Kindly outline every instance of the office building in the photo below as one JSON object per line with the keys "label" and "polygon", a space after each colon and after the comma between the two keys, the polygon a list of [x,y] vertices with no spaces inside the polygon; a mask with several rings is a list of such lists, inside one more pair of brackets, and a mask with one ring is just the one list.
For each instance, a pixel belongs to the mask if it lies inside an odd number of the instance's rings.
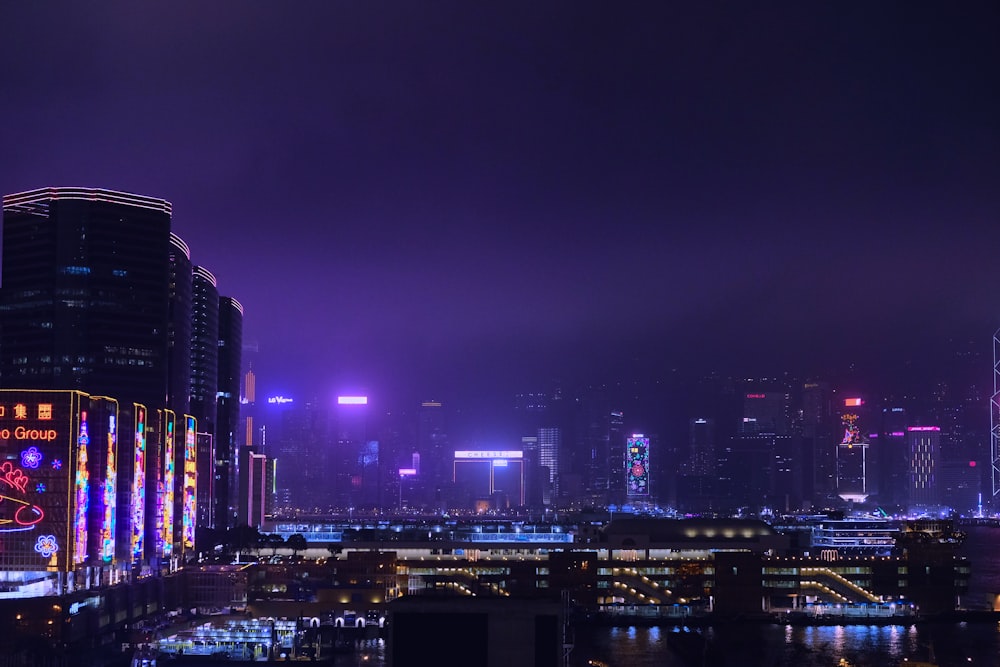
{"label": "office building", "polygon": [[115,396],[119,401],[161,406],[168,396],[168,355],[170,323],[169,261],[171,205],[165,200],[100,189],[70,188],[48,188],[4,196],[2,286],[0,293],[0,379],[5,387],[78,390],[95,395]]}
{"label": "office building", "polygon": [[[214,298],[216,312],[219,304],[214,275],[191,264],[190,248],[170,230],[172,206],[162,199],[94,188],[45,188],[3,197],[3,284],[0,293],[0,383],[8,390],[74,391],[114,401],[115,441],[124,432],[123,451],[112,467],[88,474],[113,496],[101,501],[115,528],[109,537],[116,559],[140,571],[155,570],[193,549],[197,507],[212,507],[213,474],[197,475],[199,446],[212,458],[218,388],[218,341],[239,338],[241,317],[221,332],[217,315],[206,304]],[[224,360],[239,368],[239,355]],[[93,407],[86,411],[92,419],[101,411]],[[193,431],[201,426],[209,429],[203,436]],[[103,476],[113,472],[114,484]]]}
{"label": "office building", "polygon": [[216,472],[216,527],[230,527],[236,524],[237,504],[236,500],[239,489],[238,445],[240,422],[240,399],[242,344],[243,306],[235,298],[223,296],[219,300],[219,325],[217,341],[218,349],[217,402],[215,438]]}
{"label": "office building", "polygon": [[524,506],[524,473],[523,452],[519,450],[460,450],[454,452],[453,467],[453,478],[460,506],[481,511],[492,509],[500,510]]}

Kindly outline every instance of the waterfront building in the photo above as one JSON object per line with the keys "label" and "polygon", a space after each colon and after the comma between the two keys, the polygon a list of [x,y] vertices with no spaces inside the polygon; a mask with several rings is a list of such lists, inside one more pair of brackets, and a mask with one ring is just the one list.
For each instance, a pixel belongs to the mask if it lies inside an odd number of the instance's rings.
{"label": "waterfront building", "polygon": [[839,520],[825,519],[812,528],[811,543],[811,554],[824,558],[834,559],[851,556],[886,556],[893,553],[897,536],[900,532],[900,526],[896,523],[887,520],[871,519],[851,519]]}

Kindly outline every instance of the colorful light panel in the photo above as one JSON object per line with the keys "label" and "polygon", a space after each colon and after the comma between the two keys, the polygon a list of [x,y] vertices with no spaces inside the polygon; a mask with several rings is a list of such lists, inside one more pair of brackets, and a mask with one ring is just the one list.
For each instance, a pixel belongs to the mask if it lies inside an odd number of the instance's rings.
{"label": "colorful light panel", "polygon": [[131,555],[133,560],[141,560],[143,553],[143,545],[145,514],[145,494],[146,486],[145,473],[146,419],[145,408],[140,406],[136,405],[133,456],[133,477],[131,502],[132,506],[131,545]]}
{"label": "colorful light panel", "polygon": [[158,511],[161,519],[162,551],[163,556],[168,557],[172,555],[173,549],[174,517],[174,491],[175,477],[174,442],[175,416],[172,411],[166,410],[165,415],[163,486],[163,492],[157,496],[159,505]]}
{"label": "colorful light panel", "polygon": [[649,496],[649,477],[648,473],[649,461],[649,437],[634,437],[627,438],[626,468],[627,478],[627,496]]}
{"label": "colorful light panel", "polygon": [[87,515],[89,507],[89,484],[88,455],[89,437],[86,411],[81,411],[80,416],[79,431],[76,446],[76,467],[74,481],[75,494],[73,560],[73,564],[81,564],[86,561],[87,553]]}
{"label": "colorful light panel", "polygon": [[196,493],[197,475],[196,458],[197,454],[196,443],[196,419],[191,416],[186,416],[184,439],[185,444],[184,455],[184,491],[182,521],[182,537],[184,549],[190,549],[194,548],[197,507],[197,498]]}
{"label": "colorful light panel", "polygon": [[115,552],[117,474],[116,458],[117,448],[117,416],[109,415],[108,420],[107,443],[105,478],[103,489],[103,503],[104,513],[102,529],[101,559],[108,564],[113,560]]}

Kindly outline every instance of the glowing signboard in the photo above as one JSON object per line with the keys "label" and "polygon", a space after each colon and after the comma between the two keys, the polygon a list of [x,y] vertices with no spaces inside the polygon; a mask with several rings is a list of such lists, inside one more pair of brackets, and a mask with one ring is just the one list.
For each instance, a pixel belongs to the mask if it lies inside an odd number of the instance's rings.
{"label": "glowing signboard", "polygon": [[182,523],[182,541],[184,549],[192,549],[194,545],[197,507],[196,488],[197,481],[196,462],[196,421],[194,417],[186,414],[185,419],[184,439],[183,500]]}
{"label": "glowing signboard", "polygon": [[368,396],[338,396],[337,401],[339,405],[368,405]]}
{"label": "glowing signboard", "polygon": [[103,505],[104,513],[101,537],[101,558],[106,564],[113,560],[115,552],[115,543],[117,480],[117,416],[113,414],[108,416],[107,444],[105,472],[106,476],[103,487]]}
{"label": "glowing signboard", "polygon": [[649,438],[637,434],[627,439],[626,463],[627,485],[627,496],[649,496]]}
{"label": "glowing signboard", "polygon": [[458,450],[454,452],[454,459],[519,459],[523,458],[523,451],[519,450]]}
{"label": "glowing signboard", "polygon": [[164,413],[165,425],[164,442],[163,477],[163,493],[159,495],[159,513],[161,520],[162,552],[165,557],[171,556],[173,552],[174,528],[175,442],[175,414],[167,409]]}
{"label": "glowing signboard", "polygon": [[146,436],[146,414],[144,406],[135,405],[135,424],[133,454],[133,479],[132,483],[130,540],[131,556],[133,560],[141,560],[144,546],[145,503],[146,484],[145,471]]}
{"label": "glowing signboard", "polygon": [[89,484],[88,455],[89,437],[87,419],[87,412],[82,411],[80,417],[79,434],[77,438],[77,445],[76,458],[77,462],[74,480],[75,497],[73,559],[73,564],[81,564],[86,561],[87,551],[87,520],[89,505]]}
{"label": "glowing signboard", "polygon": [[273,397],[269,397],[266,401],[270,404],[285,404],[292,403],[294,399],[281,396],[277,396]]}
{"label": "glowing signboard", "polygon": [[863,405],[863,400],[860,398],[845,398],[844,401],[844,407],[858,407]]}

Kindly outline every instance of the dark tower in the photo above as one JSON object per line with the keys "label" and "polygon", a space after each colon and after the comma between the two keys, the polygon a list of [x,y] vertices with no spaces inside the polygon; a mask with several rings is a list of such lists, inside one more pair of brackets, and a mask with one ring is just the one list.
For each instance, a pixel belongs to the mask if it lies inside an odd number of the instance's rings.
{"label": "dark tower", "polygon": [[198,427],[197,446],[197,466],[198,526],[216,527],[215,502],[216,481],[215,476],[215,431],[217,419],[219,302],[216,279],[212,273],[202,267],[193,267],[192,294],[190,404],[191,414],[196,418]]}
{"label": "dark tower", "polygon": [[218,350],[217,419],[215,434],[217,469],[216,505],[217,509],[216,522],[219,527],[228,527],[235,524],[239,474],[237,450],[239,433],[243,308],[236,298],[221,296],[218,304],[219,324],[217,340]]}

